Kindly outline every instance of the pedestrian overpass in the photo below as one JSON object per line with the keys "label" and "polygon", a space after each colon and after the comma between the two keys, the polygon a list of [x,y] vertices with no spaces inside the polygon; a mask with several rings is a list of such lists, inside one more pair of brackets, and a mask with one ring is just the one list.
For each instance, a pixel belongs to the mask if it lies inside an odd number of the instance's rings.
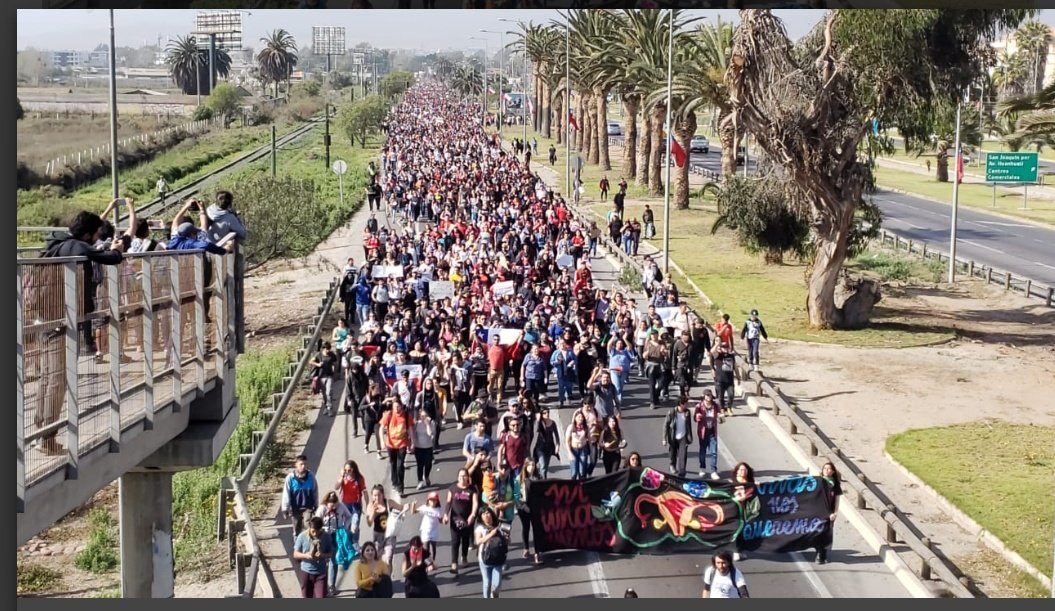
{"label": "pedestrian overpass", "polygon": [[[240,255],[217,256],[200,251],[163,251],[127,255],[121,265],[96,267],[98,285],[95,312],[85,312],[85,281],[94,270],[84,258],[33,258],[20,248],[17,262],[16,465],[17,540],[19,546],[89,500],[97,492],[118,478],[122,596],[126,597],[173,597],[172,478],[175,472],[212,465],[238,424],[239,412],[235,389],[235,358],[242,348]],[[88,352],[88,339],[94,334],[102,354]]]}

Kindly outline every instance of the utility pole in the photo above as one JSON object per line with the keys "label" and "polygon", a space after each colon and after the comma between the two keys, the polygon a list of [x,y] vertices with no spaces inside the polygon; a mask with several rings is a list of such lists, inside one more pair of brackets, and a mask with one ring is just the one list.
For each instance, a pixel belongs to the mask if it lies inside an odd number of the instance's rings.
{"label": "utility pole", "polygon": [[276,179],[277,167],[277,158],[276,135],[276,126],[272,124],[271,129],[271,177]]}
{"label": "utility pole", "polygon": [[195,37],[195,74],[196,78],[195,85],[195,91],[197,99],[196,103],[200,108],[201,102],[200,84],[201,86],[200,69],[201,62],[200,51],[197,41],[197,37]]}
{"label": "utility pole", "polygon": [[[118,130],[116,92],[116,59],[114,17],[114,10],[110,8],[109,13],[110,24],[109,31],[110,36],[109,53],[109,79],[110,89],[109,93],[110,115],[110,133],[112,197],[116,199],[119,195],[119,189],[117,136]],[[113,222],[115,226],[118,224],[120,207],[115,205],[113,212]]]}
{"label": "utility pole", "polygon": [[951,223],[948,282],[952,284],[955,280],[955,267],[958,206],[958,188],[960,180],[960,171],[962,160],[960,148],[961,128],[961,105],[958,101],[956,117],[955,148],[956,162],[955,167],[953,189],[953,201]]}
{"label": "utility pole", "polygon": [[212,93],[215,87],[215,78],[216,74],[215,65],[216,35],[215,33],[210,33],[209,56],[209,92]]}
{"label": "utility pole", "polygon": [[671,121],[672,111],[671,107],[672,89],[673,26],[674,20],[673,9],[667,9],[669,24],[667,89],[666,104],[666,135],[668,140],[665,144],[666,176],[664,190],[664,234],[663,243],[664,273],[669,279],[669,264],[670,260],[669,249],[670,227],[670,197],[671,169],[673,142],[673,135],[671,131]]}
{"label": "utility pole", "polygon": [[330,129],[330,105],[327,100],[325,103],[325,132],[324,136],[325,156],[325,167],[330,168],[330,148],[331,144]]}
{"label": "utility pole", "polygon": [[569,200],[572,198],[571,167],[571,148],[570,137],[571,129],[570,125],[571,109],[570,84],[570,25],[567,16],[565,21],[566,41],[566,88],[565,121],[566,167],[566,182],[567,188],[566,193]]}

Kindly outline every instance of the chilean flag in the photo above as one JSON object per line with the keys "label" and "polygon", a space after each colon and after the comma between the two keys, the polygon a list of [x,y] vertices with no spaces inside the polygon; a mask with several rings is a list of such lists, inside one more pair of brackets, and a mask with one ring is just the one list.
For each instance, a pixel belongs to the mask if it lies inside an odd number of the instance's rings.
{"label": "chilean flag", "polygon": [[687,156],[685,150],[675,138],[672,135],[668,137],[670,142],[670,150],[677,166],[682,167],[685,165]]}
{"label": "chilean flag", "polygon": [[962,149],[957,153],[956,164],[956,178],[958,184],[963,182],[964,171],[963,162],[963,155]]}
{"label": "chilean flag", "polygon": [[569,112],[568,117],[569,124],[577,131],[580,129],[574,116],[573,113]]}

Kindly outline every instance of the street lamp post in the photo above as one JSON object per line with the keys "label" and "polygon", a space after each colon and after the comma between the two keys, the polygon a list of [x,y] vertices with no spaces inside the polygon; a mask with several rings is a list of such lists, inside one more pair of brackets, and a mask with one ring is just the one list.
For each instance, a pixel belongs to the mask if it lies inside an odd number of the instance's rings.
{"label": "street lamp post", "polygon": [[670,193],[673,135],[671,131],[671,121],[672,111],[671,107],[672,89],[673,26],[674,22],[674,16],[673,9],[668,9],[669,23],[666,110],[666,135],[668,140],[665,144],[667,150],[665,155],[666,165],[666,177],[664,191],[664,229],[663,246],[664,274],[669,277],[669,267],[670,257],[669,253],[670,223]]}
{"label": "street lamp post", "polygon": [[[528,97],[527,86],[528,80],[527,55],[526,42],[522,51],[522,96],[521,109],[523,117],[523,137],[526,148],[527,134],[527,103]],[[519,24],[523,22],[506,18],[499,18],[499,22],[514,22]]]}
{"label": "street lamp post", "polygon": [[566,191],[567,197],[572,198],[571,161],[571,145],[570,141],[571,128],[570,124],[571,110],[570,83],[570,23],[566,17],[565,24],[566,54],[566,84],[565,91],[566,95],[565,114],[565,121],[566,167]]}
{"label": "street lamp post", "polygon": [[962,160],[960,148],[961,144],[961,104],[958,102],[956,117],[955,148],[955,171],[953,186],[953,201],[951,221],[948,282],[952,283],[955,279],[955,266],[957,230],[958,204],[958,197],[961,161]]}
{"label": "street lamp post", "polygon": [[[118,130],[116,92],[116,60],[114,18],[114,10],[110,8],[109,15],[110,22],[109,73],[109,79],[110,89],[109,93],[110,115],[110,126],[112,196],[115,200],[119,196],[118,155],[117,146],[117,136]],[[113,223],[117,226],[119,214],[119,207],[115,205]]]}
{"label": "street lamp post", "polygon": [[483,41],[485,45],[484,50],[482,77],[482,120],[481,124],[483,129],[486,129],[487,105],[487,68],[488,52],[489,48],[487,39],[483,37],[470,37],[470,40],[474,40]]}
{"label": "street lamp post", "polygon": [[[503,117],[503,106],[502,81],[504,74],[504,32],[481,29],[480,32],[500,35],[500,48],[499,53],[500,65],[497,83],[497,102],[496,106],[499,117]],[[500,135],[502,131],[501,119],[497,122],[497,130]]]}

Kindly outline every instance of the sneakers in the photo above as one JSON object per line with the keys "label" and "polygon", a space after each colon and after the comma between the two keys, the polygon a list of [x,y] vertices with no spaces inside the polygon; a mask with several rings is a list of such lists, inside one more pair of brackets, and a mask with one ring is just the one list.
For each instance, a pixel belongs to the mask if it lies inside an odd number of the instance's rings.
{"label": "sneakers", "polygon": [[740,552],[735,552],[733,556],[735,562],[736,561],[740,561],[746,559],[747,556],[746,553]]}
{"label": "sneakers", "polygon": [[699,478],[703,478],[707,475],[706,474],[705,470],[701,469],[698,473]]}
{"label": "sneakers", "polygon": [[718,473],[716,472],[712,472],[710,475],[711,479],[716,481],[720,479],[720,477]]}
{"label": "sneakers", "polygon": [[427,477],[426,476],[424,483],[425,483],[425,487],[432,487],[432,484],[429,478]]}
{"label": "sneakers", "polygon": [[416,487],[416,490],[421,490],[425,487],[425,483],[426,482],[422,481],[418,483]]}

